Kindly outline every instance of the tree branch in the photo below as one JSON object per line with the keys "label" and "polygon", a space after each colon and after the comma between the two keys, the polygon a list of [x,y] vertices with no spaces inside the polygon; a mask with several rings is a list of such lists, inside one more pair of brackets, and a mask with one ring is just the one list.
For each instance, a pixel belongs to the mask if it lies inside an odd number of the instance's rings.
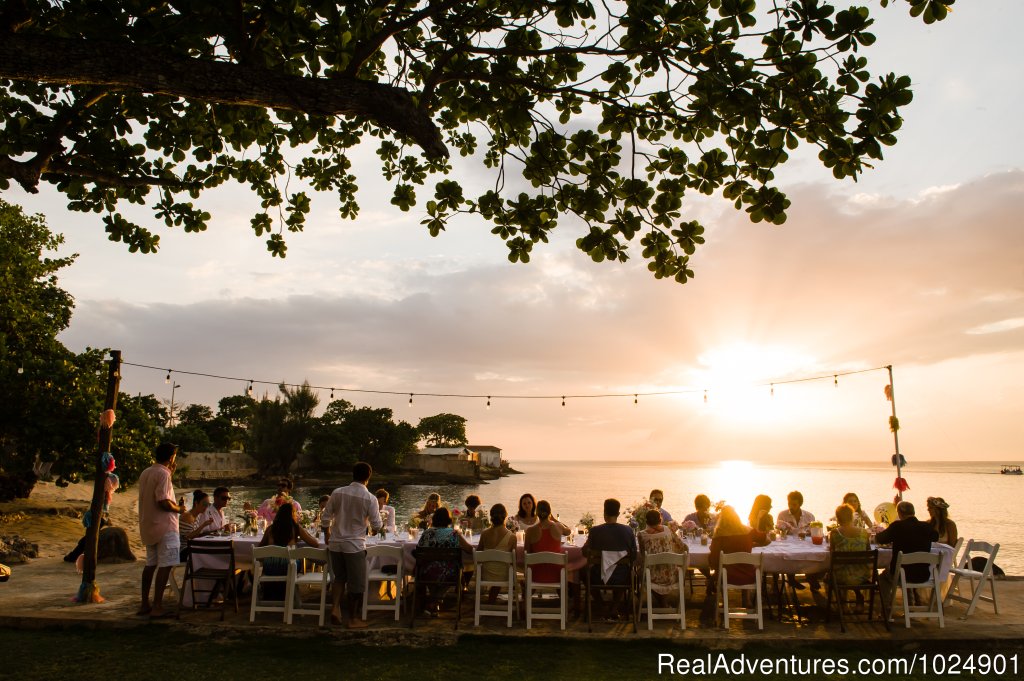
{"label": "tree branch", "polygon": [[96,85],[224,104],[297,111],[313,115],[360,117],[412,140],[422,148],[428,158],[448,157],[439,129],[427,113],[417,108],[410,92],[402,88],[343,76],[327,79],[287,75],[261,67],[189,58],[164,50],[140,45],[8,33],[0,36],[0,78],[72,85]]}

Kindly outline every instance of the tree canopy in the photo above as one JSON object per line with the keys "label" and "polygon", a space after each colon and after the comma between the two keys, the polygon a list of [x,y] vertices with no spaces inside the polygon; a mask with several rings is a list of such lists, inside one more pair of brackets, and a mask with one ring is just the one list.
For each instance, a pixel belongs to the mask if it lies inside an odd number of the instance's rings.
{"label": "tree canopy", "polygon": [[[110,239],[147,253],[159,247],[154,230],[125,216],[124,204],[144,204],[167,226],[194,232],[208,229],[214,217],[195,201],[205,192],[230,181],[248,187],[260,202],[250,223],[274,255],[285,256],[284,232],[302,231],[310,205],[307,190],[336,194],[344,220],[359,214],[352,151],[362,143],[375,144],[382,176],[392,184],[391,202],[403,211],[422,205],[424,227],[435,236],[461,214],[488,221],[514,262],[529,262],[531,250],[563,222],[580,231],[576,245],[596,261],[625,261],[636,241],[654,276],[684,282],[693,275],[688,263],[705,230],[684,208],[687,194],[721,195],[756,222],[783,223],[790,202],[773,184],[776,170],[802,142],[813,146],[836,178],[855,178],[892,143],[912,96],[909,77],[869,72],[863,49],[875,42],[869,9],[839,0],[795,0],[757,5],[756,0],[474,0],[348,0],[343,3],[303,0],[281,3],[124,0],[120,2],[11,0],[0,15],[0,188],[15,182],[30,192],[46,181],[66,195],[71,210],[100,213]],[[927,23],[943,19],[954,0],[904,0]],[[481,165],[492,175],[486,187],[472,186]]]}
{"label": "tree canopy", "polygon": [[[63,236],[51,232],[41,216],[26,216],[19,208],[0,200],[0,396],[0,470],[15,475],[30,475],[35,462],[48,463],[58,483],[73,482],[95,470],[96,431],[105,396],[106,351],[90,349],[77,354],[67,349],[56,337],[70,322],[74,305],[72,297],[58,285],[58,272],[73,262],[75,256],[55,256],[55,251],[63,244]],[[159,436],[151,411],[159,406],[154,397],[134,398],[121,394],[111,450],[123,483],[130,484],[150,461]]]}
{"label": "tree canopy", "polygon": [[466,431],[466,419],[458,415],[446,413],[421,418],[416,429],[420,438],[424,439],[428,447],[448,447],[465,446],[468,442]]}

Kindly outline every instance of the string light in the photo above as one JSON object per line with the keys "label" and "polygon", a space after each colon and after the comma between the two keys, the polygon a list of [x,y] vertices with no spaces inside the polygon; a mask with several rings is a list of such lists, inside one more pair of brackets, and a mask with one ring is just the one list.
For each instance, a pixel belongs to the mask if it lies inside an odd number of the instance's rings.
{"label": "string light", "polygon": [[774,383],[771,384],[770,394],[773,398],[774,394]]}
{"label": "string light", "polygon": [[[639,393],[603,393],[567,395],[549,394],[526,395],[522,394],[509,394],[493,395],[462,393],[418,393],[420,396],[450,398],[467,398],[486,399],[488,403],[494,399],[542,400],[561,399],[563,407],[567,398],[616,398],[633,396],[635,406],[641,394],[647,396],[661,396],[703,393],[704,401],[707,402],[709,389],[691,388],[687,389],[654,391]],[[251,398],[254,389],[255,379],[245,379],[238,376],[229,376],[195,371],[166,369],[156,366],[122,361],[122,365],[166,372],[165,382],[169,384],[173,380],[172,373],[231,381],[247,381],[248,385],[246,392]],[[406,393],[401,391],[357,388],[341,388],[316,385],[309,385],[312,389],[329,390],[333,400],[335,392],[345,392],[394,396],[409,395],[409,404],[413,405],[414,392]],[[829,376],[826,374],[754,384],[758,386],[768,385],[773,392],[775,383],[784,384],[824,380]],[[832,373],[834,384],[838,388],[838,376],[844,376],[865,373],[890,368],[886,366]],[[283,383],[288,387],[300,388],[303,384],[293,383]],[[278,381],[259,380],[261,383],[278,385]],[[21,368],[18,373],[24,373]]]}
{"label": "string light", "polygon": [[23,366],[19,366],[17,370],[18,375],[22,375],[24,372],[24,368]]}
{"label": "string light", "polygon": [[489,410],[491,406],[491,397],[489,396],[487,397],[486,408]]}

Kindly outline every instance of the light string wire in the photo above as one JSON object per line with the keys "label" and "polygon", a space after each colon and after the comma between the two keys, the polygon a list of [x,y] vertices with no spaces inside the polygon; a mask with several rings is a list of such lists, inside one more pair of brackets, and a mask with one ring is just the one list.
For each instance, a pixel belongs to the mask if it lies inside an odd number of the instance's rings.
{"label": "light string wire", "polygon": [[[390,390],[347,388],[332,386],[309,385],[309,389],[324,390],[352,393],[405,396],[456,398],[498,400],[563,400],[574,399],[621,398],[633,397],[635,402],[638,397],[662,396],[692,394],[708,394],[709,388],[701,388],[640,392],[576,394],[552,394],[548,395],[443,393],[417,392]],[[171,369],[150,365],[122,361],[122,365],[164,372],[166,371],[169,380],[172,373],[223,380],[247,382],[250,389],[254,384],[273,386],[285,386],[291,388],[300,388],[303,384],[229,376],[186,370]],[[826,374],[752,384],[744,387],[765,387],[832,379],[838,386],[838,377],[847,376],[889,369],[891,365],[863,369],[831,372]]]}

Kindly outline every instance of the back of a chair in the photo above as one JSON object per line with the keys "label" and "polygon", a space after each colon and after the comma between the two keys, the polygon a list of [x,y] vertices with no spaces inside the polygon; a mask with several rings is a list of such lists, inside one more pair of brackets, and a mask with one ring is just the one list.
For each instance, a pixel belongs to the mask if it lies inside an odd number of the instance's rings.
{"label": "back of a chair", "polygon": [[972,539],[968,542],[968,546],[963,555],[962,563],[966,569],[973,570],[972,554],[977,553],[985,555],[986,560],[985,567],[977,572],[987,573],[991,573],[1000,545]]}
{"label": "back of a chair", "polygon": [[[473,553],[474,564],[478,567],[486,563],[498,563],[510,566],[515,564],[515,556],[513,551],[506,551],[498,549],[490,549],[488,550],[478,550]],[[531,556],[537,554],[527,554]]]}
{"label": "back of a chair", "polygon": [[202,563],[199,567],[205,571],[221,570],[228,575],[233,574],[235,569],[235,556],[233,542],[229,540],[218,541],[213,540],[209,541],[194,541],[190,543],[190,548],[188,557],[189,571],[194,573],[197,568],[195,559],[206,556],[222,556],[228,559],[225,565],[216,560],[218,567],[209,566],[204,560],[197,561]]}
{"label": "back of a chair", "polygon": [[270,558],[289,559],[289,548],[275,545],[269,545],[267,546],[253,548],[253,559],[255,563]]}
{"label": "back of a chair", "polygon": [[[908,584],[927,584],[935,587],[936,574],[941,562],[941,556],[928,552],[917,552],[905,553],[901,551],[897,556],[896,569],[896,574],[900,574],[901,569],[905,576]],[[926,566],[928,578],[922,579],[924,571],[907,571],[907,567]]]}
{"label": "back of a chair", "polygon": [[685,571],[689,565],[689,557],[688,552],[679,553],[665,552],[664,553],[646,554],[644,561],[644,568],[648,568],[661,565],[668,565],[680,567]]}
{"label": "back of a chair", "polygon": [[846,584],[838,579],[845,571],[834,571],[836,567],[860,566],[866,568],[867,576],[872,584],[877,580],[878,549],[862,551],[836,551],[833,546],[830,550],[830,563],[833,569],[833,574],[837,577],[837,584],[844,586],[857,586],[861,584]]}
{"label": "back of a chair", "polygon": [[449,583],[458,584],[463,568],[461,547],[417,547],[413,552],[416,561],[415,566],[415,577],[417,581],[423,582],[423,573],[425,568],[434,563],[451,563],[456,569],[459,576]]}
{"label": "back of a chair", "polygon": [[970,551],[969,548],[970,543],[968,543],[968,550],[961,554],[960,551],[964,544],[964,537],[960,536],[958,539],[953,548],[953,558],[951,564],[953,568],[964,567],[963,562],[965,559],[969,560],[968,556]]}
{"label": "back of a chair", "polygon": [[374,545],[366,547],[366,556],[367,560],[377,559],[381,559],[389,561],[395,561],[401,566],[404,557],[403,550],[400,546],[378,545]]}
{"label": "back of a chair", "polygon": [[[754,570],[754,575],[753,579],[756,581],[758,573],[761,571],[763,563],[763,553],[741,552],[736,552],[724,553],[720,554],[720,568],[724,569],[724,575],[728,576],[728,566],[751,566]],[[730,584],[741,584],[727,579],[725,579]]]}
{"label": "back of a chair", "polygon": [[329,560],[329,552],[326,547],[294,546],[289,549],[289,556],[293,563],[296,561],[303,561],[304,566],[307,561],[318,564],[323,566],[325,575],[323,579],[327,579]]}

